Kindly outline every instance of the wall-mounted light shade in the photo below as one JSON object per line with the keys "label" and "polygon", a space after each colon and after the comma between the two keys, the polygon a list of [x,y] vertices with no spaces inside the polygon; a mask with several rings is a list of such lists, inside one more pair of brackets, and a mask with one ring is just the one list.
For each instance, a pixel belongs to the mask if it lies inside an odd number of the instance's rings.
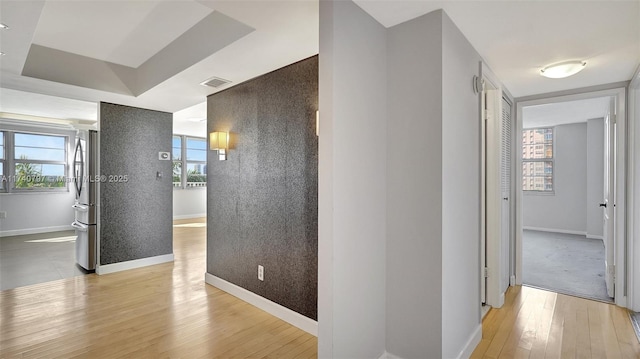
{"label": "wall-mounted light shade", "polygon": [[214,150],[218,151],[219,160],[226,160],[227,158],[226,154],[228,150],[229,144],[229,132],[212,132],[209,136],[210,146],[210,150]]}
{"label": "wall-mounted light shade", "polygon": [[540,75],[550,78],[563,78],[568,77],[577,73],[581,71],[586,65],[586,61],[568,61],[559,63],[547,66],[540,70]]}

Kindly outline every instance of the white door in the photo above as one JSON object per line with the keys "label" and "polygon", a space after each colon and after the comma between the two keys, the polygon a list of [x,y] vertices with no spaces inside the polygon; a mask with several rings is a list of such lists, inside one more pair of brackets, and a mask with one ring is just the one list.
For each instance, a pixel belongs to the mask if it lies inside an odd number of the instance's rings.
{"label": "white door", "polygon": [[509,272],[505,270],[509,267],[509,257],[511,225],[510,197],[511,191],[511,141],[512,136],[511,125],[511,105],[503,96],[501,110],[501,143],[500,196],[501,200],[500,213],[501,218],[500,223],[501,228],[500,231],[501,267],[503,270],[500,280],[500,290],[505,291],[509,285]]}
{"label": "white door", "polygon": [[614,286],[615,280],[615,258],[614,253],[615,249],[614,218],[615,203],[614,199],[615,147],[615,102],[612,98],[609,114],[605,117],[604,126],[604,187],[603,201],[600,205],[603,209],[603,239],[605,250],[605,279],[608,297],[614,297],[615,290]]}

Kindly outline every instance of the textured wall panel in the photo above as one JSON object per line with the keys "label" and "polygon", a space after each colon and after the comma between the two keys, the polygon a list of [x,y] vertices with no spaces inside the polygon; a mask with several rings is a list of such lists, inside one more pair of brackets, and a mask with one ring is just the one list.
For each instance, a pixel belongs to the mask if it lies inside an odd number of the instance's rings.
{"label": "textured wall panel", "polygon": [[[106,176],[106,181],[101,183],[100,192],[101,211],[100,216],[101,231],[100,236],[100,264],[104,265],[172,253],[172,162],[158,160],[158,152],[163,151],[171,152],[172,126],[172,114],[105,103],[100,103],[100,173]],[[110,177],[116,175],[128,175],[127,182],[109,181]],[[161,178],[156,177],[158,172],[162,174]]]}
{"label": "textured wall panel", "polygon": [[[208,151],[208,201],[207,268],[208,272],[313,319],[317,319],[317,179],[318,147],[315,132],[315,118],[318,96],[318,58],[315,56],[210,96],[208,100],[208,131],[231,131],[234,146],[229,152],[227,161],[218,161],[216,152]],[[262,282],[257,279],[257,265],[264,265],[266,279]]]}

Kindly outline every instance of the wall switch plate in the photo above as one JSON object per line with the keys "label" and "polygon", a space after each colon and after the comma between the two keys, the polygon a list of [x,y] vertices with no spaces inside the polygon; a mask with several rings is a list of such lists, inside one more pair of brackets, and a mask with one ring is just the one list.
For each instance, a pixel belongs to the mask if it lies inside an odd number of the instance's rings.
{"label": "wall switch plate", "polygon": [[159,160],[169,160],[171,159],[171,155],[170,152],[159,152]]}
{"label": "wall switch plate", "polygon": [[7,217],[7,212],[5,211],[0,211],[0,219],[6,219]]}
{"label": "wall switch plate", "polygon": [[262,265],[258,265],[258,278],[260,281],[264,281],[264,267]]}

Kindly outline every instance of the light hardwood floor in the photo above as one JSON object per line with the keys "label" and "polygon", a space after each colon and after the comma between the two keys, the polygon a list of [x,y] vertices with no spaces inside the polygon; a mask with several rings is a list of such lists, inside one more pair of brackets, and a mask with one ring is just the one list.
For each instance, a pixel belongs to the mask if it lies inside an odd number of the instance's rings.
{"label": "light hardwood floor", "polygon": [[483,337],[470,358],[640,358],[640,346],[634,332],[626,310],[610,304],[583,299],[528,287],[516,286],[508,290],[504,306],[499,309],[492,309],[483,320]]}
{"label": "light hardwood floor", "polygon": [[204,226],[179,226],[204,220],[178,220],[174,229],[174,246],[175,262],[101,276],[94,274],[8,290],[0,292],[0,358],[260,358],[317,358],[317,338],[294,327],[224,292],[204,283],[206,243]]}

